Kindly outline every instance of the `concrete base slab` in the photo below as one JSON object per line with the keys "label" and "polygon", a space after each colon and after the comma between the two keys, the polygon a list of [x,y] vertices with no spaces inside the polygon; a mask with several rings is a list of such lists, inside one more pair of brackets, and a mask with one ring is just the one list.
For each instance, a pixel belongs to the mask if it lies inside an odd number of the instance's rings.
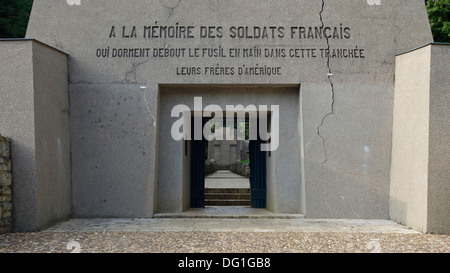
{"label": "concrete base slab", "polygon": [[328,233],[332,232],[347,233],[376,233],[419,234],[419,232],[409,229],[392,221],[384,220],[364,220],[328,219],[319,220],[315,219],[231,219],[227,218],[217,219],[188,218],[144,219],[123,219],[98,218],[94,219],[72,219],[50,228],[45,232],[103,232],[110,231],[133,232],[238,232],[295,232]]}
{"label": "concrete base slab", "polygon": [[192,208],[184,212],[180,213],[163,213],[155,214],[154,218],[217,218],[240,219],[252,219],[256,218],[275,219],[300,219],[304,218],[304,215],[298,214],[281,214],[272,212],[266,209],[258,209],[250,207],[238,206],[211,206],[203,208]]}

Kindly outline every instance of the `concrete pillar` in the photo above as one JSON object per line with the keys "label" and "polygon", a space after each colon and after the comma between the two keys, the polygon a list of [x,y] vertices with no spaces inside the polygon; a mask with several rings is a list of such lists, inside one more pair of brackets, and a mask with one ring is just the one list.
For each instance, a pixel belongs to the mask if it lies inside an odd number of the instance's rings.
{"label": "concrete pillar", "polygon": [[13,231],[32,231],[41,230],[70,217],[72,205],[70,145],[70,135],[67,54],[32,39],[23,39],[19,40],[0,40],[0,134],[12,139],[11,148],[13,187],[12,191],[13,221]]}
{"label": "concrete pillar", "polygon": [[422,232],[450,234],[450,124],[448,119],[450,114],[450,45],[433,43],[396,57],[396,76],[394,106],[393,140],[390,193],[390,218]]}

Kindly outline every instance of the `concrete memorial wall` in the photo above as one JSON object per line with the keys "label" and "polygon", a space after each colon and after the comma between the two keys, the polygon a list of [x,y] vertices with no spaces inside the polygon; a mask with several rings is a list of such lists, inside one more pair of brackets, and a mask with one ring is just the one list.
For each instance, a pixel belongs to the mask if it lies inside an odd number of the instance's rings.
{"label": "concrete memorial wall", "polygon": [[186,188],[183,184],[183,142],[170,138],[170,127],[179,118],[170,116],[172,107],[178,104],[193,105],[194,96],[204,97],[204,105],[215,104],[224,108],[228,104],[282,105],[280,112],[280,145],[268,167],[268,208],[279,213],[301,213],[314,218],[389,218],[389,187],[395,60],[395,54],[432,41],[431,34],[423,1],[381,1],[381,5],[364,0],[329,1],[257,0],[242,1],[170,0],[153,1],[83,0],[71,5],[66,1],[35,0],[27,35],[67,52],[69,59],[72,147],[73,215],[79,217],[149,217],[158,212],[180,212],[186,209]]}
{"label": "concrete memorial wall", "polygon": [[[212,105],[224,110],[229,105],[256,106],[260,112],[279,108],[279,144],[267,159],[267,209],[277,213],[302,214],[309,218],[337,218],[390,219],[391,164],[396,54],[415,48],[433,41],[423,0],[400,1],[330,0],[317,1],[293,0],[270,1],[266,0],[189,0],[83,0],[77,1],[35,0],[26,37],[36,39],[68,54],[68,87],[70,100],[71,192],[72,217],[151,217],[158,213],[178,213],[189,209],[189,150],[184,142],[173,138],[172,129],[186,112],[172,113],[179,105],[193,111],[201,98],[201,110]],[[271,115],[271,124],[275,127],[275,116]]]}

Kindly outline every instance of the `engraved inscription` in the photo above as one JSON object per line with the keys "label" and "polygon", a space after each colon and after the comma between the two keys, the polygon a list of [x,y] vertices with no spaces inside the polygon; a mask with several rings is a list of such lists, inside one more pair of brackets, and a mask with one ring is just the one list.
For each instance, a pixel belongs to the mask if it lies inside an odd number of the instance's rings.
{"label": "engraved inscription", "polygon": [[[218,62],[216,66],[183,65],[174,67],[174,73],[179,76],[195,76],[199,75],[216,76],[278,76],[283,74],[283,66],[273,65],[267,61],[277,59],[340,59],[356,61],[366,59],[366,50],[358,45],[344,46],[329,46],[325,43],[321,46],[301,45],[306,41],[310,41],[317,45],[319,40],[336,40],[354,42],[354,37],[351,27],[341,23],[334,26],[281,26],[277,25],[261,26],[210,26],[206,25],[196,26],[177,23],[173,25],[165,25],[155,21],[152,25],[138,26],[114,25],[106,32],[110,40],[115,42],[109,45],[95,49],[95,56],[99,59],[135,59],[139,58],[146,59],[152,58],[165,60],[174,59],[185,59],[184,64],[188,64],[187,60],[204,59],[211,59]],[[137,47],[117,46],[119,39],[126,40],[141,40],[144,47]],[[184,46],[182,40],[188,41],[193,39],[204,40],[218,40],[214,47],[208,42],[194,43],[198,45],[204,44],[209,46]],[[227,41],[226,45],[232,45],[242,40],[253,41],[259,41],[257,46],[224,46],[225,38]],[[242,60],[234,65],[222,65],[220,61],[225,59]],[[164,41],[165,46],[161,48],[161,42],[156,46],[151,46],[147,41]],[[276,40],[287,40],[292,42],[287,45],[279,45]],[[180,40],[180,43],[172,43],[176,46],[169,46],[169,42],[173,40]],[[253,59],[256,63],[246,63]]]}

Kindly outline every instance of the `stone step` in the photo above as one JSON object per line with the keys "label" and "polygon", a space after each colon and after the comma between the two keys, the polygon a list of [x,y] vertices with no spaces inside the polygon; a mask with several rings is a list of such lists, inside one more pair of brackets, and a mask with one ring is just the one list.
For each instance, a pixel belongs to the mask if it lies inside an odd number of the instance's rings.
{"label": "stone step", "polygon": [[251,200],[250,193],[205,193],[205,200],[213,199],[230,200]]}
{"label": "stone step", "polygon": [[212,199],[205,199],[205,206],[251,206],[251,201],[249,200],[230,200]]}
{"label": "stone step", "polygon": [[251,202],[250,189],[246,188],[205,188],[205,206],[251,206]]}
{"label": "stone step", "polygon": [[212,193],[229,193],[246,194],[250,194],[250,189],[248,188],[205,188],[205,194]]}

